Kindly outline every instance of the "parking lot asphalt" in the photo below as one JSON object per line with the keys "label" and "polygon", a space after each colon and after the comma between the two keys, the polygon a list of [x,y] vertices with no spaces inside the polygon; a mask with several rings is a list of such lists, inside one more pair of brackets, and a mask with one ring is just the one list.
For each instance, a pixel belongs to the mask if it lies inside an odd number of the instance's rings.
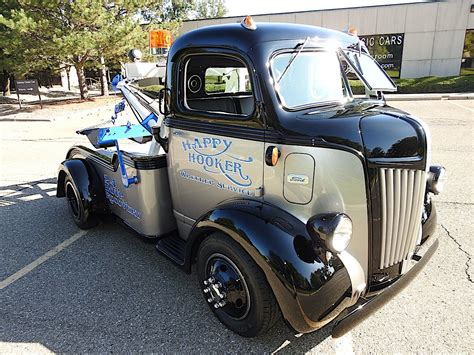
{"label": "parking lot asphalt", "polygon": [[0,111],[0,182],[0,353],[15,352],[240,352],[382,353],[471,352],[474,347],[474,293],[472,256],[474,252],[474,177],[474,100],[457,100],[389,102],[393,105],[424,119],[431,129],[433,144],[433,162],[447,166],[449,179],[445,192],[437,197],[439,249],[427,266],[405,290],[368,319],[342,338],[334,339],[330,336],[331,324],[318,332],[297,336],[281,321],[265,335],[254,339],[243,338],[226,329],[210,312],[200,292],[195,273],[188,275],[155,251],[154,245],[143,241],[119,224],[107,221],[86,232],[80,232],[69,216],[64,199],[55,198],[56,169],[71,144],[85,141],[74,134],[75,130],[109,118],[115,99],[87,103],[49,107],[19,112],[15,109]]}

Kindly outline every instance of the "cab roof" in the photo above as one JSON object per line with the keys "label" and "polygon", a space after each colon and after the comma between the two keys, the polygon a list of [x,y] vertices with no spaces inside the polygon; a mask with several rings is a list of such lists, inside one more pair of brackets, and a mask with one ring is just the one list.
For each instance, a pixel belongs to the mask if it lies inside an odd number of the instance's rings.
{"label": "cab roof", "polygon": [[345,48],[358,43],[358,38],[339,31],[313,26],[296,24],[280,23],[262,23],[256,22],[256,30],[250,30],[244,27],[239,23],[233,23],[203,27],[186,33],[180,36],[173,44],[170,50],[169,57],[173,58],[176,53],[185,48],[202,47],[222,47],[235,49],[244,52],[248,52],[258,43],[274,41],[301,41],[309,37],[308,47],[325,47],[330,43],[334,46],[335,41],[339,47]]}

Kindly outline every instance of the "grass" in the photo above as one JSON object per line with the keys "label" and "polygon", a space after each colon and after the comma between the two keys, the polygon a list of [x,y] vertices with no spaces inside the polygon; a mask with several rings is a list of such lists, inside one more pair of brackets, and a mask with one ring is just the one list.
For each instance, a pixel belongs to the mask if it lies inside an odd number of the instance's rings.
{"label": "grass", "polygon": [[464,75],[473,75],[474,73],[474,68],[462,68],[461,66],[461,73],[459,74]]}
{"label": "grass", "polygon": [[138,88],[141,90],[146,94],[151,97],[154,98],[158,98],[159,96],[159,91],[165,86],[161,85],[148,85],[150,86],[145,86]]}
{"label": "grass", "polygon": [[205,85],[205,89],[206,93],[212,93],[225,92],[226,83],[206,83]]}
{"label": "grass", "polygon": [[428,77],[413,79],[401,79],[397,80],[398,92],[401,93],[441,93],[470,92],[474,92],[474,76],[470,75],[465,76],[441,77]]}
{"label": "grass", "polygon": [[[474,75],[463,75],[465,76],[442,77],[432,77],[434,76],[409,79],[396,79],[395,82],[398,88],[397,93],[404,94],[429,93],[451,93],[474,92]],[[350,83],[354,94],[364,94],[364,88],[362,83],[357,80],[351,80]]]}

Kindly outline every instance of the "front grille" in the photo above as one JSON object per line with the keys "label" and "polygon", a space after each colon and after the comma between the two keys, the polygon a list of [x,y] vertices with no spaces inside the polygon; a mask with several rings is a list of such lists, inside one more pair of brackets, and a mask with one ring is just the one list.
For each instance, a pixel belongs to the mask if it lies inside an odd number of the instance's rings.
{"label": "front grille", "polygon": [[384,269],[400,262],[407,258],[414,249],[417,240],[419,236],[421,225],[421,218],[426,180],[424,170],[394,169],[382,168],[378,170],[380,186],[381,204],[381,238],[380,261],[379,268]]}

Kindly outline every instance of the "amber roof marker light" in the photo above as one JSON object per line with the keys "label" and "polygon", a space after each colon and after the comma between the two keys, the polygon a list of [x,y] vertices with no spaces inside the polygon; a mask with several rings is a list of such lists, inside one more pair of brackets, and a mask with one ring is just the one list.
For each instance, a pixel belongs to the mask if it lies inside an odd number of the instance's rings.
{"label": "amber roof marker light", "polygon": [[350,27],[347,32],[348,34],[353,36],[358,37],[358,30],[354,27]]}
{"label": "amber roof marker light", "polygon": [[249,15],[248,15],[241,21],[241,25],[245,28],[249,30],[256,30],[257,27],[255,22],[251,16]]}
{"label": "amber roof marker light", "polygon": [[168,51],[172,44],[172,36],[171,31],[167,30],[159,29],[153,29],[149,31],[149,42],[150,54],[155,55],[165,55]]}

